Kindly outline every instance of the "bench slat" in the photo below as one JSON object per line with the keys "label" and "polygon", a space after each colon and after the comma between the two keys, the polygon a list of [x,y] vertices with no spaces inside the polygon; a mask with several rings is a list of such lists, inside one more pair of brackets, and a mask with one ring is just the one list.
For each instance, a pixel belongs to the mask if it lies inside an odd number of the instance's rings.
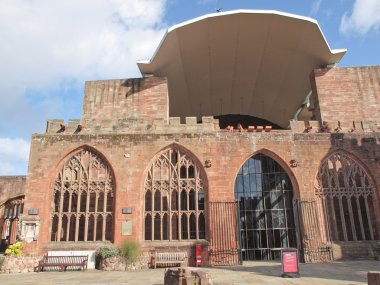
{"label": "bench slat", "polygon": [[73,266],[82,268],[84,270],[82,271],[87,270],[88,255],[80,256],[51,256],[45,255],[41,261],[39,261],[39,264],[37,268],[38,271],[43,271],[44,267],[60,267],[62,271],[68,267],[70,266],[73,267]]}
{"label": "bench slat", "polygon": [[161,253],[156,252],[154,256],[153,258],[152,256],[152,265],[153,265],[155,269],[157,264],[167,264],[165,265],[174,264],[181,264],[187,262],[187,253],[185,252],[159,252]]}

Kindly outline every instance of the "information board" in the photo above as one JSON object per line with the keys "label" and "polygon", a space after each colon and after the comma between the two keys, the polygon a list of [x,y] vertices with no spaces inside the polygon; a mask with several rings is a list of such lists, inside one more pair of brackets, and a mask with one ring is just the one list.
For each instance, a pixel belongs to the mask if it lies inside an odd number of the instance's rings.
{"label": "information board", "polygon": [[283,274],[282,272],[282,277],[299,277],[299,273],[298,258],[297,249],[283,249],[282,252],[282,268]]}

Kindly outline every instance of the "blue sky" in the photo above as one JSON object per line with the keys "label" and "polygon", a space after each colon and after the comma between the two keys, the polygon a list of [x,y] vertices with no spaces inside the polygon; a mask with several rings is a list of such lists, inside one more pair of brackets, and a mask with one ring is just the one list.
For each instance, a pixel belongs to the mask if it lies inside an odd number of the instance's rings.
{"label": "blue sky", "polygon": [[380,65],[380,0],[222,0],[67,0],[63,1],[45,0],[0,0],[0,113],[0,175],[25,175],[27,171],[31,133],[44,133],[46,125],[46,119],[58,119],[81,118],[84,80],[137,77],[141,76],[134,61],[141,59],[150,59],[168,27],[204,14],[215,12],[216,7],[225,11],[239,9],[277,10],[309,17],[317,20],[332,49],[347,48],[348,52],[338,66]]}

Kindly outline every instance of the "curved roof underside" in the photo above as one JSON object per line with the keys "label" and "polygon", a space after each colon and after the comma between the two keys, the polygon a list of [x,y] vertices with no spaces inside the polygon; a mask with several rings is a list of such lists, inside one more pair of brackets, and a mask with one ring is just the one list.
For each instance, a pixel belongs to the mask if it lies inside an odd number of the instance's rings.
{"label": "curved roof underside", "polygon": [[150,61],[139,61],[138,65],[143,75],[167,76],[168,80],[171,116],[213,116],[227,114],[242,114],[254,116],[268,120],[284,128],[288,126],[288,122],[301,106],[310,90],[309,75],[314,68],[335,64],[344,56],[347,50],[331,50],[316,21],[310,18],[273,11],[238,10],[206,15],[170,28]]}

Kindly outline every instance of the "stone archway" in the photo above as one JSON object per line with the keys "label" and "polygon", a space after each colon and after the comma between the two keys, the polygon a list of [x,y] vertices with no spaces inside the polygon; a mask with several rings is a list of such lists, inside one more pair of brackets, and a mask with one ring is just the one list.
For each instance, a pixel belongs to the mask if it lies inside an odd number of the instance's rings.
{"label": "stone archway", "polygon": [[293,187],[289,176],[279,163],[272,158],[263,154],[256,154],[247,160],[238,172],[235,183],[235,197],[239,204],[239,235],[243,260],[270,260],[279,258],[281,248],[296,247],[296,236],[292,203],[293,197]]}
{"label": "stone archway", "polygon": [[115,190],[113,174],[109,165],[100,155],[88,147],[84,147],[71,156],[63,166],[57,175],[54,184],[52,199],[53,203],[51,227],[51,241],[56,242],[73,241],[71,242],[84,241],[113,241],[113,233],[114,195]]}
{"label": "stone archway", "polygon": [[371,178],[362,165],[351,156],[342,151],[336,151],[324,159],[319,169],[316,179],[316,195],[322,208],[326,231],[325,237],[328,241],[335,242],[360,241],[369,241],[379,239],[378,233],[376,229],[375,204],[375,188]]}
{"label": "stone archway", "polygon": [[144,239],[148,241],[175,241],[202,240],[206,239],[205,195],[207,190],[207,186],[205,182],[205,177],[202,166],[186,151],[179,147],[174,145],[162,151],[149,167],[144,186],[145,195],[145,207],[144,211],[145,235]]}

